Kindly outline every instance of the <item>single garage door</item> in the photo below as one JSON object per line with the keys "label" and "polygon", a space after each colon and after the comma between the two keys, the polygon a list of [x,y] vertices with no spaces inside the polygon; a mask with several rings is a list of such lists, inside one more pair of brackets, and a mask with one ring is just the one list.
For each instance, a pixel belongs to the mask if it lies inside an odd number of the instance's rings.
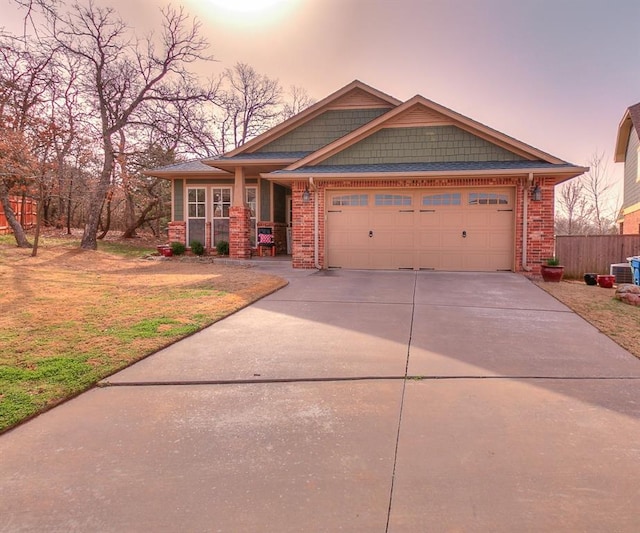
{"label": "single garage door", "polygon": [[436,190],[336,190],[327,192],[326,235],[328,266],[355,269],[423,269],[465,271],[482,271],[513,270],[514,251],[514,188],[464,188]]}

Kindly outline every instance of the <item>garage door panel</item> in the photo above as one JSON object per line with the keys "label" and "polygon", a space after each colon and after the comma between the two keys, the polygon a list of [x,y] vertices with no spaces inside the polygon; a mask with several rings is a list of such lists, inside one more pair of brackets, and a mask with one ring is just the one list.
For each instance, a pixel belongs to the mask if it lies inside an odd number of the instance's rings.
{"label": "garage door panel", "polygon": [[[402,196],[396,191],[359,190],[357,195],[368,198],[368,205],[341,206],[340,218],[327,213],[327,253],[329,266],[367,269],[423,268],[441,270],[480,271],[509,270],[513,268],[514,226],[513,189],[502,188],[488,189],[455,189],[402,191]],[[403,205],[388,205],[400,199]],[[354,194],[346,190],[337,194]]]}

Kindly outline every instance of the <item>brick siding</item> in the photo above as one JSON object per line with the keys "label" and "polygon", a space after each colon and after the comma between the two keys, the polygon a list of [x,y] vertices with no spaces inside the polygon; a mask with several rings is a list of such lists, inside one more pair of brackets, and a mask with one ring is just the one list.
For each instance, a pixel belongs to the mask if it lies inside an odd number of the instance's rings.
{"label": "brick siding", "polygon": [[[317,195],[318,207],[318,262],[321,267],[325,266],[325,216],[325,191],[328,187],[332,189],[401,188],[438,188],[483,186],[488,187],[510,186],[515,188],[515,251],[514,259],[515,271],[523,271],[522,262],[523,194],[527,178],[519,177],[490,177],[484,178],[414,179],[380,180],[348,180],[316,181],[316,191],[310,190],[311,197],[309,202],[304,203],[302,199],[303,192],[308,185],[305,181],[296,182],[292,185],[294,222],[292,235],[293,247],[293,268],[315,268],[314,255],[314,196]],[[535,179],[542,191],[542,201],[536,202],[529,199],[527,219],[528,229],[527,256],[527,265],[535,273],[539,273],[540,267],[545,259],[554,255],[554,179],[544,177]]]}
{"label": "brick siding", "polygon": [[250,209],[245,206],[232,206],[230,209],[230,226],[229,257],[235,259],[250,259],[252,252],[250,242],[250,229],[251,225],[250,214]]}
{"label": "brick siding", "polygon": [[640,209],[625,215],[623,221],[623,229],[622,233],[626,235],[635,234],[640,234]]}

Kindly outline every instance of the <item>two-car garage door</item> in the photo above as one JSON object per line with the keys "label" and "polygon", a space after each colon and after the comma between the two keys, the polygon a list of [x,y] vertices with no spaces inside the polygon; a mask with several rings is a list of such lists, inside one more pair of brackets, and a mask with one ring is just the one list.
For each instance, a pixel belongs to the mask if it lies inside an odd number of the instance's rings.
{"label": "two-car garage door", "polygon": [[326,237],[328,266],[357,269],[425,269],[463,271],[492,271],[513,269],[514,253],[514,201],[512,188],[455,189],[336,190],[327,192]]}

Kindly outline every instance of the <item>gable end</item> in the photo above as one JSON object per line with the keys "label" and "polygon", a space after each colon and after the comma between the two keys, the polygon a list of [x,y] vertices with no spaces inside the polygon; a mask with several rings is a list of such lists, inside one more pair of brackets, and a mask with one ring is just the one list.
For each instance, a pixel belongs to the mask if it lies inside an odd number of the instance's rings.
{"label": "gable end", "polygon": [[391,108],[388,101],[382,99],[360,88],[355,88],[337,99],[326,108],[330,110],[353,109],[369,109],[382,108],[386,110]]}
{"label": "gable end", "polygon": [[345,135],[387,112],[389,108],[387,103],[387,107],[363,109],[339,109],[327,111],[290,132],[276,139],[272,142],[260,148],[259,152],[264,153],[289,152],[313,152]]}
{"label": "gable end", "polygon": [[390,163],[447,162],[523,161],[525,158],[452,125],[444,126],[385,128],[321,162],[318,166],[329,165],[390,164]]}

